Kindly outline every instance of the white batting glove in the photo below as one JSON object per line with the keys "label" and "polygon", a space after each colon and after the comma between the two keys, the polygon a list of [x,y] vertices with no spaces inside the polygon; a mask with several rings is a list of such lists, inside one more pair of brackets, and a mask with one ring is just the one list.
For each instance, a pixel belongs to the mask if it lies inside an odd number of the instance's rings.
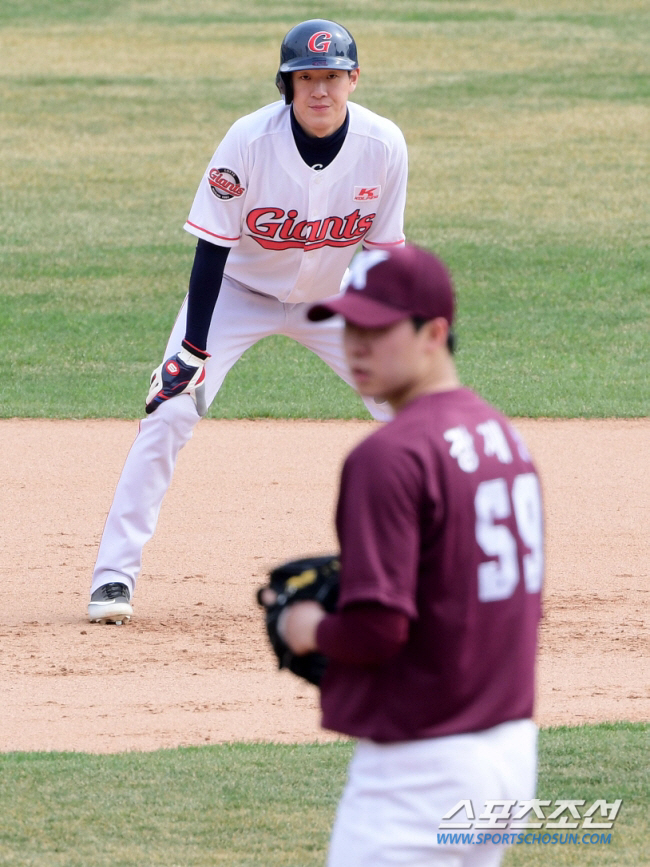
{"label": "white batting glove", "polygon": [[205,365],[210,355],[199,351],[183,340],[181,350],[173,356],[164,361],[152,374],[150,388],[145,403],[145,409],[147,414],[154,412],[160,405],[171,398],[184,393],[190,394],[195,403],[199,416],[203,417],[207,411],[204,391]]}

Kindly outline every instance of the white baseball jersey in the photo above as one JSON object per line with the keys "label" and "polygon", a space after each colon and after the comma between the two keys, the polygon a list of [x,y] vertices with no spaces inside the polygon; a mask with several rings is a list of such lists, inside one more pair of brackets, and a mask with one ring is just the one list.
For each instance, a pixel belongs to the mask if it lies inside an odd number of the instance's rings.
{"label": "white baseball jersey", "polygon": [[349,101],[349,128],[344,142],[334,161],[320,171],[309,167],[300,156],[291,130],[290,107],[280,100],[236,121],[218,146],[201,182],[184,228],[193,235],[219,245],[232,247],[224,273],[248,288],[290,303],[314,302],[338,293],[343,275],[360,241],[367,247],[396,245],[404,243],[403,221],[407,182],[407,150],[403,134],[393,122]]}

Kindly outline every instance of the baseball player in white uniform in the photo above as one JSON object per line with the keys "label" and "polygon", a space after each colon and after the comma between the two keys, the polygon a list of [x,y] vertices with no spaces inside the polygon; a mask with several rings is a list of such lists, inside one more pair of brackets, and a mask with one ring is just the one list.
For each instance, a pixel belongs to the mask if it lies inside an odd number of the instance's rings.
{"label": "baseball player in white uniform", "polygon": [[[248,348],[271,333],[289,336],[315,352],[347,383],[354,386],[343,352],[341,321],[311,322],[305,315],[311,303],[337,295],[349,262],[360,244],[369,250],[404,245],[403,224],[407,182],[407,150],[403,135],[394,123],[348,100],[360,78],[357,50],[352,34],[335,22],[318,19],[297,24],[284,37],[276,82],[283,98],[235,122],[219,145],[200,183],[184,229],[198,238],[188,292],[170,336],[162,364],[154,372],[146,404],[146,416],[128,456],[106,522],[93,575],[88,616],[92,622],[120,623],[131,619],[133,591],[141,568],[143,546],[153,535],[163,498],[171,480],[177,456],[215,397],[228,371]],[[375,419],[388,420],[391,412],[372,398],[363,399]]]}

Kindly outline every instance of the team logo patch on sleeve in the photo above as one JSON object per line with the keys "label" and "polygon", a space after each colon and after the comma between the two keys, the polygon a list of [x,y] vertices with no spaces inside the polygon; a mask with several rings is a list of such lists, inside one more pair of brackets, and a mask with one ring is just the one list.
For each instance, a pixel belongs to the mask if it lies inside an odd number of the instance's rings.
{"label": "team logo patch on sleeve", "polygon": [[367,187],[356,186],[354,189],[354,201],[368,201],[380,199],[381,190],[381,186]]}
{"label": "team logo patch on sleeve", "polygon": [[245,190],[240,184],[240,181],[235,172],[227,168],[212,168],[208,175],[208,182],[212,193],[218,198],[224,200],[230,199],[241,196]]}

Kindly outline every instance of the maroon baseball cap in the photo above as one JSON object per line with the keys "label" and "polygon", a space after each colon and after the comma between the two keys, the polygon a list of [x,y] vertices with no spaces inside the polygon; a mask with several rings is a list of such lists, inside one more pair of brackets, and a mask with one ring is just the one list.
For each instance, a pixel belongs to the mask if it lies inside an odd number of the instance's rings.
{"label": "maroon baseball cap", "polygon": [[443,317],[452,325],[455,306],[453,286],[446,266],[433,254],[412,243],[390,250],[362,251],[353,260],[344,284],[345,293],[331,300],[312,306],[306,315],[311,321],[318,321],[339,314],[352,324],[362,328],[383,328],[409,317],[418,317],[428,320]]}

